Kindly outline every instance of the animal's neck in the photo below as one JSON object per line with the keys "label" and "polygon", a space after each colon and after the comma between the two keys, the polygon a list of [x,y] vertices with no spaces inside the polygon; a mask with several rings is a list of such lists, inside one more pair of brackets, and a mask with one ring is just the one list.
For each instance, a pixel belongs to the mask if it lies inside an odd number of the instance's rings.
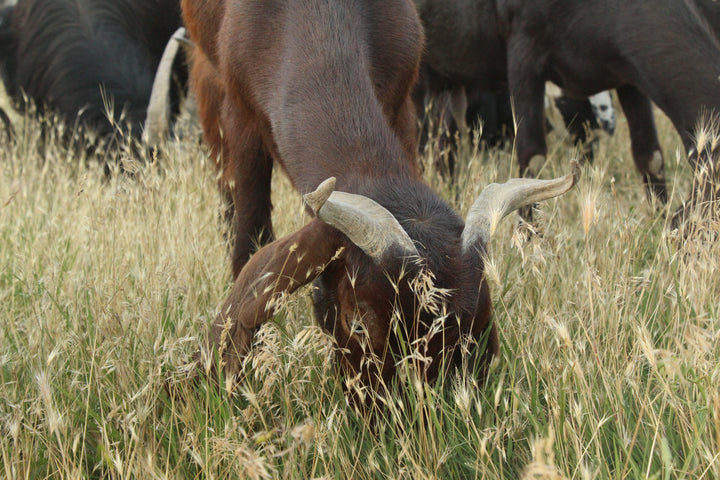
{"label": "animal's neck", "polygon": [[329,9],[334,14],[333,22],[342,24],[323,33],[316,31],[325,28],[315,24],[306,27],[298,26],[290,31],[294,37],[285,43],[283,54],[284,61],[279,64],[278,81],[267,94],[267,112],[281,159],[290,176],[301,190],[310,189],[329,176],[337,176],[339,189],[349,188],[356,178],[418,175],[414,159],[409,159],[394,131],[378,97],[378,86],[374,84],[369,42],[364,27],[343,8]]}

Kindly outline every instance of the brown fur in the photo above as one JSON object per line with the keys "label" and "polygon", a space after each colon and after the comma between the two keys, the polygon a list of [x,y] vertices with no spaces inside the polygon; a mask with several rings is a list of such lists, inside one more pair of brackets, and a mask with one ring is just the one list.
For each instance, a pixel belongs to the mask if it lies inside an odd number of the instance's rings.
{"label": "brown fur", "polygon": [[[220,350],[226,373],[237,373],[256,329],[272,315],[273,300],[316,279],[314,296],[318,321],[337,338],[346,373],[360,376],[365,386],[393,376],[401,340],[409,343],[426,335],[427,355],[434,360],[423,368],[428,378],[436,377],[445,361],[458,363],[460,338],[473,338],[487,344],[478,350],[483,366],[498,349],[497,334],[490,321],[492,309],[481,258],[484,244],[463,252],[459,243],[464,221],[422,181],[414,154],[417,139],[415,113],[409,94],[418,74],[424,32],[410,0],[277,0],[253,2],[182,0],[185,23],[197,45],[191,77],[207,142],[219,157],[220,186],[234,206],[234,286],[213,326],[213,345]],[[270,181],[273,162],[282,166],[299,192],[310,192],[331,175],[337,178],[336,190],[365,195],[388,209],[414,241],[421,257],[416,264],[389,253],[377,264],[337,230],[317,219],[289,236],[272,242]],[[434,276],[436,286],[452,291],[444,303],[449,318],[435,337],[428,331],[437,314],[418,308],[418,301],[409,284],[421,273]],[[391,327],[393,308],[400,311],[402,338]],[[255,239],[266,245],[250,257]]]}

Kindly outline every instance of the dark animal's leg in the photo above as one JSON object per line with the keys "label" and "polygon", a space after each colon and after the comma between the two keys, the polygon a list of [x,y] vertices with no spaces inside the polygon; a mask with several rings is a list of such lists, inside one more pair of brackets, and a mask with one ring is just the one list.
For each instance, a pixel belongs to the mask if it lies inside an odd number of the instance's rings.
{"label": "dark animal's leg", "polygon": [[236,103],[226,103],[223,109],[222,123],[226,131],[234,132],[233,136],[224,136],[223,141],[224,148],[220,182],[221,190],[225,192],[230,203],[228,215],[232,212],[232,230],[234,243],[231,254],[233,277],[236,278],[252,253],[261,246],[273,240],[273,232],[271,220],[271,188],[272,158],[264,146],[254,115]]}
{"label": "dark animal's leg", "polygon": [[[418,116],[416,104],[412,98],[408,97],[399,110],[392,122],[393,129],[400,140],[407,157],[412,164],[417,164],[418,136],[419,135],[417,121]],[[420,112],[421,117],[424,112]]]}
{"label": "dark animal's leg", "polygon": [[457,154],[460,147],[461,135],[464,135],[467,130],[466,114],[468,106],[468,102],[465,88],[461,85],[453,85],[448,93],[448,109],[447,113],[448,119],[448,131],[450,150],[448,154],[448,170],[450,178],[455,179],[455,169]]}
{"label": "dark animal's leg", "polygon": [[625,85],[617,89],[618,98],[627,119],[631,140],[633,158],[638,170],[643,177],[649,195],[653,195],[663,204],[667,203],[667,191],[664,170],[664,161],[660,147],[654,120],[651,100],[634,87],[629,85]]}
{"label": "dark animal's leg", "polygon": [[465,118],[465,113],[467,109],[467,99],[463,86],[452,85],[436,95],[437,106],[439,111],[438,122],[440,129],[438,137],[439,146],[441,152],[446,152],[447,158],[447,169],[444,164],[438,165],[439,169],[442,174],[446,174],[452,179],[454,177],[456,158],[459,147],[460,136],[467,126]]}
{"label": "dark animal's leg", "polygon": [[[513,98],[517,128],[516,139],[516,146],[520,177],[536,177],[544,163],[547,150],[545,134],[544,98],[545,84],[542,78],[534,74],[535,66],[527,61],[533,56],[527,49],[529,42],[511,38],[508,49],[509,66],[508,73],[510,92]],[[532,221],[532,207],[526,207],[519,212],[526,221]]]}
{"label": "dark animal's leg", "polygon": [[[454,169],[454,159],[457,148],[456,142],[460,128],[464,126],[464,115],[467,105],[464,87],[449,82],[426,67],[422,67],[418,81],[412,94],[416,112],[422,120],[418,143],[420,152],[423,152],[432,136],[436,136],[436,143],[430,147],[434,150],[434,167],[444,176],[449,173],[452,178]],[[397,117],[393,123],[393,127],[405,146],[407,137],[404,126],[400,122],[407,122],[405,117],[411,104],[402,107]],[[458,113],[462,109],[461,123],[457,123]],[[443,160],[443,155],[447,155],[447,163]]]}
{"label": "dark animal's leg", "polygon": [[0,107],[0,121],[3,123],[8,141],[11,141],[14,137],[14,130],[11,123],[10,119],[4,110]]}
{"label": "dark animal's leg", "polygon": [[541,79],[514,79],[511,73],[510,81],[517,123],[516,145],[520,177],[536,177],[544,162],[547,149],[545,138],[545,122],[543,106],[544,84]]}
{"label": "dark animal's leg", "polygon": [[473,100],[469,102],[468,109],[466,113],[466,123],[473,129],[481,129],[481,140],[485,142],[490,146],[494,146],[499,143],[502,135],[499,123],[498,104],[498,100],[494,92],[479,92]]}
{"label": "dark animal's leg", "polygon": [[[451,92],[445,88],[430,91],[430,102],[425,110],[423,130],[421,137],[421,151],[425,149],[428,141],[434,136],[434,143],[431,147],[434,153],[434,167],[444,177],[449,174],[451,178],[454,167],[454,159],[456,147],[455,140],[459,131],[452,114]],[[446,163],[443,157],[448,158]]]}
{"label": "dark animal's leg", "polygon": [[[236,277],[256,247],[272,240],[270,186],[272,162],[264,147],[254,115],[238,101],[232,102],[226,97],[223,84],[216,69],[197,49],[191,77],[197,100],[198,111],[205,139],[211,149],[211,156],[217,163],[219,187],[227,203],[225,218],[231,229],[233,246],[231,253],[233,277]],[[235,132],[228,136],[224,132]]]}
{"label": "dark animal's leg", "polygon": [[563,95],[555,99],[555,104],[562,116],[567,129],[571,136],[575,145],[582,148],[584,154],[589,160],[593,160],[593,154],[592,143],[595,137],[591,136],[591,144],[587,144],[588,136],[588,130],[594,130],[600,128],[593,112],[592,107],[588,99],[580,100]]}
{"label": "dark animal's leg", "polygon": [[[693,180],[689,198],[677,209],[673,215],[671,223],[672,228],[679,228],[689,223],[691,215],[709,215],[713,218],[717,218],[719,214],[717,201],[720,197],[720,172],[718,168],[718,149],[713,149],[710,141],[703,145],[694,145],[689,148],[688,160],[693,170]],[[690,229],[685,231],[686,236],[694,227],[689,224]],[[685,141],[686,145],[693,145],[692,141]],[[714,131],[711,135],[717,135]]]}
{"label": "dark animal's leg", "polygon": [[470,92],[471,96],[468,100],[468,110],[466,116],[466,123],[474,129],[481,128],[481,140],[489,146],[499,146],[508,140],[512,141],[515,134],[510,97],[507,92],[497,92],[487,91],[477,92]]}
{"label": "dark animal's leg", "polygon": [[450,92],[450,112],[457,127],[463,131],[467,129],[466,113],[468,108],[468,98],[465,89],[462,85],[454,85]]}

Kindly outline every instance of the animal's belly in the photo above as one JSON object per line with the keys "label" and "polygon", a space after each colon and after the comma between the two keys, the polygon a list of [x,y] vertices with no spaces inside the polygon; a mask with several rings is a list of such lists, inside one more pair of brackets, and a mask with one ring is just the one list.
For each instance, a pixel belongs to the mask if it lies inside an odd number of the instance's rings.
{"label": "animal's belly", "polygon": [[605,90],[609,90],[617,88],[623,83],[610,72],[595,68],[588,68],[584,69],[575,67],[569,68],[556,67],[551,69],[548,79],[560,87],[566,95],[578,98],[586,98]]}

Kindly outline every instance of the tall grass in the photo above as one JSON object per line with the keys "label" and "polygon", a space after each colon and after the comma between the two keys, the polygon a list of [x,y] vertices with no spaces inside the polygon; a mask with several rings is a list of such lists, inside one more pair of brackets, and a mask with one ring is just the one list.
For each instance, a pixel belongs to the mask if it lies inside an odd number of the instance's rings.
{"label": "tall grass", "polygon": [[[215,176],[204,150],[193,138],[167,143],[162,161],[123,159],[128,174],[105,174],[101,165],[62,146],[52,128],[27,118],[15,142],[0,141],[0,478],[238,478],[261,479],[510,478],[539,479],[720,478],[720,402],[719,243],[700,238],[683,240],[667,228],[666,214],[648,203],[631,159],[627,129],[621,119],[616,136],[600,138],[595,163],[584,165],[581,185],[563,197],[543,204],[538,215],[543,235],[525,238],[511,220],[503,223],[492,242],[487,270],[502,347],[485,386],[461,374],[430,386],[406,377],[402,399],[391,399],[380,417],[371,421],[348,406],[332,356],[332,341],[314,325],[307,289],[283,300],[275,320],[262,328],[246,365],[246,379],[226,392],[197,386],[178,400],[166,396],[163,382],[196,350],[231,283]],[[423,157],[428,181],[464,214],[484,185],[511,177],[517,169],[509,150],[485,151],[467,142],[460,154],[458,180],[452,184],[433,172],[431,158]],[[275,172],[273,220],[279,235],[292,232],[307,221],[299,196],[280,172]],[[675,207],[687,194],[691,175],[668,119],[658,118]],[[550,154],[544,177],[563,175],[574,151],[558,129],[550,137]]]}

